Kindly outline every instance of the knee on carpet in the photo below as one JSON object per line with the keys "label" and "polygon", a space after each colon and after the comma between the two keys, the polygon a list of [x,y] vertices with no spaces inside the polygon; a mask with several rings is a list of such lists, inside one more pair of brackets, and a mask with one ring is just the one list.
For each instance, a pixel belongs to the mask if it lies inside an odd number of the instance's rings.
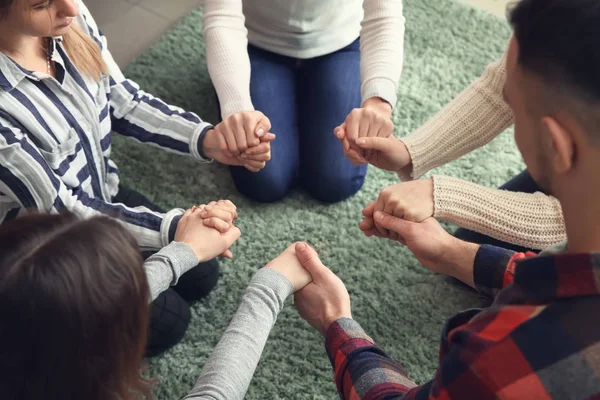
{"label": "knee on carpet", "polygon": [[255,201],[265,203],[270,203],[278,201],[284,198],[291,190],[293,186],[293,183],[291,179],[287,179],[262,177],[260,182],[245,182],[241,184],[236,183],[238,191],[249,198]]}
{"label": "knee on carpet", "polygon": [[305,180],[304,187],[313,198],[322,202],[329,203],[336,203],[348,199],[359,191],[362,187],[364,183],[364,176],[343,176],[332,174],[319,174]]}

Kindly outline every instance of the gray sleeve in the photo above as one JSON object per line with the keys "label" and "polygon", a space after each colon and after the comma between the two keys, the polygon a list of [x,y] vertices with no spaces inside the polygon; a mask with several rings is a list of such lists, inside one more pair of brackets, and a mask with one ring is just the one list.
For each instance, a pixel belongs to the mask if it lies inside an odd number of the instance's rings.
{"label": "gray sleeve", "polygon": [[254,276],[245,292],[240,305],[236,313],[203,369],[201,374],[195,386],[185,400],[230,400],[243,399],[247,390],[270,332],[284,304],[285,299],[294,291],[291,283],[284,275],[270,268],[262,268]]}
{"label": "gray sleeve", "polygon": [[151,301],[155,300],[160,294],[171,286],[176,284],[181,276],[199,263],[198,258],[190,246],[184,243],[174,241],[147,259],[143,265],[150,289]]}

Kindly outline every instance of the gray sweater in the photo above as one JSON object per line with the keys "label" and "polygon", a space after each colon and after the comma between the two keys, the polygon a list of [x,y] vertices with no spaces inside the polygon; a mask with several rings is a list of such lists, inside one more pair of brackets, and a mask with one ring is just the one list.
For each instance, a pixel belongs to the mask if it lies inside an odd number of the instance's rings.
{"label": "gray sweater", "polygon": [[[287,297],[294,292],[292,283],[282,274],[272,268],[262,268],[253,277],[242,298],[240,306],[222,337],[205,365],[192,391],[186,396],[184,400],[228,400],[243,399],[253,375],[270,332],[275,323]],[[182,273],[188,270],[187,266],[193,263],[192,267],[199,263],[190,247],[182,243],[173,242],[148,260],[144,265],[150,285],[153,298],[172,284],[174,284]]]}

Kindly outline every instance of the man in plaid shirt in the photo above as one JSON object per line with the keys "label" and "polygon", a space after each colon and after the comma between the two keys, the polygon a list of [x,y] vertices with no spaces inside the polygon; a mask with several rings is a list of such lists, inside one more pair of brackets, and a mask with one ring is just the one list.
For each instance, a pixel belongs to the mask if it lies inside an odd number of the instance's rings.
{"label": "man in plaid shirt", "polygon": [[387,213],[375,212],[367,235],[385,236],[405,244],[426,268],[457,278],[495,299],[491,307],[481,310],[468,310],[453,317],[444,325],[438,369],[433,380],[419,387],[413,383],[400,363],[389,358],[351,317],[350,299],[342,282],[322,264],[314,250],[309,248],[297,255],[313,276],[313,282],[296,294],[295,302],[300,314],[326,337],[326,348],[334,369],[335,381],[341,398],[351,399],[600,399],[600,321],[596,315],[600,302],[600,182],[597,175],[600,168],[600,2],[596,0],[523,0],[509,13],[514,32],[510,45],[504,94],[515,115],[515,139],[529,170],[537,183],[561,201],[569,241],[539,255],[516,253],[491,246],[463,242],[451,236],[432,217],[420,223],[409,222]]}

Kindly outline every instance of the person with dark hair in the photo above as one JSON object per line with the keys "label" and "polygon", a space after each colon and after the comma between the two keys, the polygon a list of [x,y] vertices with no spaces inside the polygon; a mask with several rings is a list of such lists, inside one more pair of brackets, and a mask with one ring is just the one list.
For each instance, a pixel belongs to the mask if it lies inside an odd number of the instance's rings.
{"label": "person with dark hair", "polygon": [[[495,300],[490,308],[466,310],[451,318],[443,328],[438,368],[433,380],[418,386],[409,378],[403,366],[386,355],[352,318],[349,294],[341,281],[321,263],[316,253],[308,254],[302,261],[314,280],[295,295],[295,304],[301,316],[326,337],[326,348],[333,367],[338,391],[343,399],[532,399],[600,399],[600,321],[594,317],[600,305],[600,208],[597,203],[600,193],[600,90],[600,4],[597,0],[521,0],[509,13],[514,32],[506,58],[506,78],[503,89],[504,97],[514,114],[516,142],[535,183],[554,194],[562,206],[568,242],[544,251],[541,255],[520,253],[492,246],[464,242],[446,232],[433,217],[416,223],[379,211],[374,212],[370,234],[397,240],[409,248],[426,268],[457,278]],[[389,234],[383,236],[377,228]]]}
{"label": "person with dark hair", "polygon": [[[270,142],[275,136],[265,133],[259,143],[244,150],[244,159],[225,153],[218,131],[195,114],[167,104],[140,89],[136,83],[124,77],[108,50],[106,41],[82,0],[0,0],[0,224],[15,219],[32,210],[54,213],[68,210],[83,218],[101,215],[116,217],[134,234],[142,250],[150,254],[166,247],[177,237],[178,225],[184,209],[162,210],[140,194],[120,184],[119,171],[111,156],[112,135],[116,133],[179,155],[189,156],[201,163],[217,160],[222,163],[239,165],[254,171],[262,169],[270,157]],[[208,294],[218,279],[218,261],[209,259],[200,260],[189,250],[171,246],[152,259],[153,264],[164,262],[166,267],[186,264],[188,271],[173,288],[168,288],[158,295],[153,303],[148,355],[160,353],[178,342],[183,336],[189,320],[189,303]],[[197,268],[187,266],[192,261]],[[207,216],[207,225],[213,221]]]}
{"label": "person with dark hair", "polygon": [[[122,224],[105,216],[82,220],[70,213],[56,215],[32,214],[0,226],[0,360],[0,398],[9,400],[82,400],[131,400],[151,397],[153,381],[143,378],[140,371],[146,346],[149,304],[152,288],[148,285],[136,239]],[[289,247],[254,275],[228,328],[207,363],[197,383],[186,398],[192,400],[230,400],[243,398],[271,329],[287,297],[310,282],[312,277],[302,266],[297,256],[309,247],[301,242]],[[201,220],[199,212],[190,210],[182,220],[187,227],[192,227],[194,220]],[[194,238],[198,234],[197,226],[185,230],[184,238]]]}

